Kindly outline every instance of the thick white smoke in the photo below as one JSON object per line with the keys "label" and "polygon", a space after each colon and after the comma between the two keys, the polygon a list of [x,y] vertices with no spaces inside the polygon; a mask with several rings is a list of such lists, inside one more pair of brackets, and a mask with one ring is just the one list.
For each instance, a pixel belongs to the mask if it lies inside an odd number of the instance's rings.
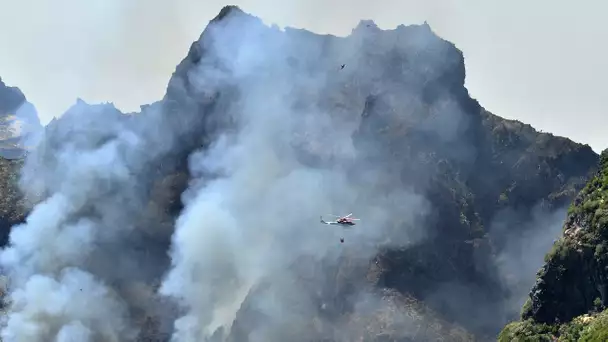
{"label": "thick white smoke", "polygon": [[[398,199],[412,205],[412,210],[421,210],[421,199],[405,193],[377,194],[363,184],[351,184],[344,168],[320,169],[305,166],[298,158],[298,149],[306,149],[305,144],[314,144],[314,138],[294,147],[300,135],[318,136],[326,134],[322,148],[336,159],[354,161],[356,157],[348,129],[333,123],[312,104],[307,104],[308,112],[294,110],[299,93],[316,92],[324,86],[324,76],[311,74],[304,77],[291,74],[285,59],[289,52],[280,51],[282,34],[254,23],[250,26],[237,25],[238,21],[225,18],[221,29],[206,31],[204,50],[210,56],[218,56],[221,61],[229,65],[224,78],[218,83],[233,83],[240,95],[238,102],[233,104],[230,111],[241,124],[238,132],[219,140],[209,149],[191,156],[191,174],[208,173],[222,175],[193,189],[185,210],[177,221],[172,250],[173,266],[161,288],[163,294],[179,298],[189,311],[176,322],[174,341],[200,341],[212,335],[218,327],[230,327],[245,298],[253,288],[277,273],[288,272],[288,267],[304,256],[320,259],[345,247],[339,245],[338,235],[345,234],[349,248],[358,246],[362,260],[372,255],[368,245],[377,244],[394,206],[389,201]],[[320,225],[318,217],[329,213],[346,214],[350,210],[363,221],[350,232],[342,233],[342,229]],[[207,75],[213,71],[203,56],[200,66],[189,75],[196,83],[205,84],[210,78],[197,79],[197,75]],[[286,303],[264,313],[278,319],[292,308]],[[298,297],[295,288],[290,295]]]}
{"label": "thick white smoke", "polygon": [[[315,94],[327,84],[327,72],[340,64],[317,65],[312,68],[325,72],[295,75],[290,71],[286,57],[295,53],[285,40],[283,33],[239,17],[227,17],[216,27],[208,27],[201,45],[206,54],[189,76],[190,83],[208,87],[211,79],[199,76],[214,74],[213,82],[232,85],[238,97],[227,112],[235,116],[239,129],[217,141],[211,148],[193,155],[190,160],[191,174],[217,174],[218,178],[201,182],[186,197],[187,207],[177,221],[172,248],[172,267],[161,288],[161,293],[179,299],[188,311],[175,325],[174,341],[202,341],[212,335],[218,327],[230,328],[247,295],[263,282],[289,272],[289,267],[303,257],[321,260],[327,257],[337,259],[343,249],[357,249],[360,260],[366,261],[386,236],[386,229],[400,206],[399,221],[411,219],[414,213],[424,211],[422,199],[403,190],[394,189],[387,193],[374,191],[373,184],[356,184],[349,179],[347,167],[336,165],[326,168],[314,168],[302,162],[300,155],[320,140],[323,144],[316,153],[364,170],[362,162],[358,161],[350,136],[354,127],[336,124],[314,104],[319,100],[312,97],[305,110],[297,110],[296,100],[302,98],[302,94]],[[344,232],[339,228],[319,225],[319,216],[330,213],[345,214],[351,211],[363,220],[352,231]],[[287,302],[276,305],[264,305],[264,315],[279,321],[295,309]],[[289,298],[303,296],[295,289],[283,288]],[[219,61],[225,68],[223,73],[216,73],[212,66]],[[338,236],[346,235],[346,247],[339,244]],[[307,141],[297,140],[301,136],[309,136]],[[269,341],[270,335],[257,337]]]}
{"label": "thick white smoke", "polygon": [[8,245],[0,254],[0,266],[9,279],[7,300],[8,310],[1,334],[3,341],[130,341],[139,333],[132,323],[133,304],[126,296],[133,283],[147,278],[151,269],[163,266],[147,264],[164,257],[150,258],[148,250],[139,251],[142,241],[136,231],[144,214],[148,198],[145,187],[154,171],[150,163],[174,146],[176,132],[158,129],[163,121],[159,112],[153,108],[135,117],[123,115],[110,105],[90,105],[80,101],[59,119],[49,125],[38,148],[28,156],[22,169],[20,185],[27,197],[38,202],[23,224],[12,228]]}
{"label": "thick white smoke", "polygon": [[[54,138],[66,139],[62,148],[53,148],[54,141],[49,141],[27,160],[22,180],[26,189],[44,197],[27,218],[27,223],[12,228],[9,246],[0,253],[0,263],[10,279],[9,308],[6,325],[1,334],[4,341],[72,341],[75,337],[82,341],[104,340],[119,341],[131,338],[135,332],[125,324],[126,308],[110,287],[87,267],[88,259],[98,243],[115,238],[119,231],[128,228],[128,223],[121,219],[129,214],[128,205],[135,193],[129,190],[132,176],[127,160],[139,149],[140,140],[115,117],[102,115],[104,107],[85,113],[90,116],[84,120],[82,104],[78,104],[62,120],[70,129],[70,136],[58,134]],[[95,124],[95,132],[86,126],[77,127],[86,123]]]}
{"label": "thick white smoke", "polygon": [[[207,134],[216,139],[188,156],[191,186],[182,196],[186,207],[176,220],[170,253],[171,265],[158,292],[181,303],[184,313],[174,324],[173,341],[200,341],[212,336],[219,327],[228,331],[249,296],[254,296],[250,304],[283,331],[256,331],[251,339],[258,341],[278,341],[290,328],[307,329],[302,320],[319,310],[300,289],[298,278],[307,272],[292,270],[303,260],[320,266],[310,277],[319,284],[319,269],[337,267],[346,253],[350,261],[365,265],[380,247],[392,244],[403,246],[423,239],[425,230],[412,224],[428,210],[426,200],[403,187],[395,170],[384,170],[359,156],[351,138],[365,105],[364,97],[348,93],[341,98],[358,100],[327,107],[334,100],[325,90],[361,79],[373,79],[382,66],[368,67],[365,57],[349,59],[349,69],[339,70],[343,60],[328,57],[354,55],[363,42],[359,37],[326,46],[307,40],[306,33],[290,32],[292,36],[237,13],[209,25],[198,43],[202,58],[170,84],[187,95],[180,112],[165,113],[162,107],[149,108],[134,117],[121,115],[110,106],[89,106],[80,102],[48,130],[39,149],[26,160],[21,181],[27,196],[41,200],[23,224],[12,229],[10,244],[0,255],[0,264],[10,278],[8,315],[1,335],[5,341],[129,341],[135,337],[133,304],[120,285],[144,278],[144,269],[152,266],[128,244],[134,242],[148,198],[146,190],[152,173],[148,166],[169,152],[183,152],[185,137]],[[319,215],[351,213],[362,220],[351,231],[319,224]],[[198,132],[204,119],[211,126],[214,121],[233,122],[224,132]],[[194,104],[214,99],[220,104],[196,113]],[[368,93],[378,89],[345,89],[340,92]],[[270,282],[271,291],[261,291]],[[289,39],[300,36],[295,44]]]}

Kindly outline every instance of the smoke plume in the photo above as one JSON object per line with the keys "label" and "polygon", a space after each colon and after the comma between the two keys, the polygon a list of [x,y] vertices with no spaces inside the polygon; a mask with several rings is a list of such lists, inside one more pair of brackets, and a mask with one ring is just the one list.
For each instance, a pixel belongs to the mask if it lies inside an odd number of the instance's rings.
{"label": "smoke plume", "polygon": [[[201,113],[183,106],[177,117],[169,117],[167,105],[145,107],[141,113],[125,116],[109,105],[92,106],[80,101],[48,127],[37,150],[27,158],[20,181],[24,192],[38,202],[24,224],[12,228],[9,246],[0,253],[0,263],[10,279],[6,324],[1,334],[4,341],[129,341],[137,335],[134,300],[125,288],[137,281],[147,280],[163,271],[163,251],[152,257],[132,249],[143,241],[141,222],[149,197],[149,189],[154,173],[151,168],[160,159],[185,149],[183,136],[201,135],[201,122],[209,122],[214,117],[231,122],[229,131],[207,132],[214,140],[188,157],[191,186],[182,196],[186,207],[176,220],[170,253],[171,265],[159,293],[178,300],[186,312],[175,323],[174,341],[200,341],[213,334],[218,327],[229,328],[246,298],[255,288],[276,280],[275,290],[296,302],[309,300],[289,286],[298,279],[292,267],[306,258],[323,262],[325,266],[336,265],[342,253],[356,251],[356,260],[366,264],[380,245],[414,243],[425,235],[419,228],[402,229],[399,234],[387,235],[398,209],[401,224],[422,216],[426,208],[425,199],[401,187],[379,192],[374,185],[386,176],[357,156],[351,137],[357,126],[356,120],[343,124],[333,115],[318,106],[339,64],[332,60],[319,60],[317,65],[301,65],[297,77],[293,72],[293,58],[308,63],[323,52],[311,46],[292,46],[283,32],[263,26],[254,19],[237,15],[211,23],[198,43],[204,54],[195,67],[186,72],[189,96],[214,99],[220,104]],[[362,221],[349,232],[319,224],[319,215],[333,214],[342,215],[352,212]],[[264,304],[265,314],[277,323],[289,317],[290,303]],[[367,183],[353,182],[352,169],[363,169]],[[344,245],[339,244],[339,236],[346,239]],[[311,154],[321,161],[310,162]],[[153,259],[161,266],[150,266]]]}
{"label": "smoke plume", "polygon": [[[8,311],[1,335],[4,341],[131,341],[140,336],[140,320],[157,315],[161,331],[171,334],[173,341],[307,341],[329,337],[349,341],[384,321],[358,323],[377,311],[382,318],[396,310],[373,287],[371,262],[381,249],[396,247],[404,251],[441,233],[428,230],[428,218],[434,211],[424,190],[436,168],[432,142],[457,163],[467,164],[476,158],[476,150],[464,136],[472,124],[462,103],[464,76],[461,54],[431,32],[427,26],[402,27],[381,33],[372,22],[362,22],[349,37],[317,36],[305,31],[270,27],[236,9],[225,8],[208,26],[175,71],[163,100],[126,116],[110,105],[89,105],[81,101],[48,126],[37,149],[26,159],[20,182],[23,192],[37,204],[23,224],[12,228],[9,246],[0,253],[0,265],[9,277]],[[181,190],[181,205],[170,206],[177,211],[159,210],[157,185],[176,175],[187,174],[188,181]],[[462,210],[445,210],[456,224],[442,242],[447,249],[469,237],[472,223],[462,219]],[[352,214],[361,220],[351,229],[320,224],[319,216]],[[390,329],[419,329],[419,325],[403,311],[393,317]],[[402,135],[414,124],[417,128],[407,146],[390,146],[390,135]],[[402,156],[407,154],[420,163],[403,166]],[[447,273],[454,274],[456,267],[444,265]],[[416,331],[404,335],[420,337]]]}
{"label": "smoke plume", "polygon": [[9,245],[0,255],[0,261],[10,280],[10,309],[2,336],[4,341],[46,341],[56,339],[60,341],[103,339],[109,341],[128,340],[134,332],[123,319],[128,310],[101,274],[97,273],[90,259],[103,244],[118,239],[129,230],[132,223],[129,218],[139,209],[140,202],[136,187],[131,184],[133,170],[137,170],[137,151],[141,142],[135,134],[123,125],[118,115],[108,115],[102,106],[92,110],[83,110],[86,105],[78,104],[65,114],[58,127],[49,127],[49,138],[26,162],[21,183],[28,193],[40,196],[42,201],[33,209],[25,224],[12,228]]}
{"label": "smoke plume", "polygon": [[[288,302],[303,301],[306,294],[288,286],[298,280],[290,271],[293,265],[309,258],[331,265],[336,265],[342,249],[356,249],[359,261],[367,261],[387,236],[391,215],[399,208],[403,220],[414,222],[415,214],[425,211],[425,199],[405,190],[397,189],[387,192],[376,191],[373,182],[366,184],[354,183],[348,169],[364,169],[351,140],[354,125],[341,125],[317,105],[319,93],[329,82],[327,74],[339,65],[321,61],[308,73],[295,73],[287,62],[286,55],[307,53],[302,47],[295,52],[282,32],[236,16],[207,29],[201,43],[205,54],[197,67],[189,75],[189,81],[195,85],[195,92],[229,86],[234,94],[225,115],[230,115],[238,124],[234,131],[224,134],[208,148],[192,155],[189,163],[191,175],[217,175],[213,178],[202,176],[184,197],[186,208],[177,220],[175,233],[172,239],[172,267],[161,287],[161,293],[179,299],[188,312],[176,321],[174,341],[202,340],[214,334],[217,328],[229,328],[248,295],[263,283],[285,283],[278,296],[290,300],[273,305],[265,305],[260,309],[265,317],[278,323],[297,310]],[[351,212],[363,220],[349,232],[318,224],[319,216],[331,213],[346,214]],[[306,162],[307,153],[340,162],[315,167]],[[421,236],[402,232],[402,236],[393,236],[391,243],[405,245]],[[315,308],[301,309],[300,317],[311,316]],[[311,102],[300,102],[303,94],[311,94]],[[262,341],[277,336],[276,331],[271,335],[257,336]],[[345,247],[338,243],[341,233],[346,238]],[[383,176],[372,168],[370,176],[379,178]]]}
{"label": "smoke plume", "polygon": [[507,303],[506,314],[505,321],[515,319],[520,312],[521,308],[528,297],[529,292],[536,280],[537,271],[542,267],[546,253],[550,250],[556,239],[560,237],[567,211],[566,207],[549,210],[537,204],[532,211],[532,218],[509,209],[497,214],[493,222],[493,232],[504,245],[497,257],[497,266],[501,273],[503,280],[510,290],[510,297]]}

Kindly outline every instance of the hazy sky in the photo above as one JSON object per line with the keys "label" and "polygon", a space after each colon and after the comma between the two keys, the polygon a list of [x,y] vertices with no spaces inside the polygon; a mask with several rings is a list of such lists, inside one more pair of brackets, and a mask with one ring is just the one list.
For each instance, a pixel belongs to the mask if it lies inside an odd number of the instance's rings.
{"label": "hazy sky", "polygon": [[43,123],[60,114],[79,97],[92,102],[111,101],[125,111],[137,110],[139,106],[160,99],[163,95],[169,78],[175,67],[185,56],[192,41],[196,40],[208,22],[224,5],[234,4],[270,23],[344,36],[362,19],[373,19],[381,28],[391,29],[400,24],[418,24],[426,20],[439,35],[453,42],[464,52],[467,70],[467,87],[485,108],[503,117],[521,120],[543,130],[589,144],[598,152],[608,146],[608,135],[604,134],[608,121],[608,89],[602,81],[608,79],[608,24],[601,24],[608,12],[608,3],[600,0],[508,0],[296,0],[279,2],[267,0],[226,2],[210,0],[0,0],[0,75],[7,84],[19,86],[38,109]]}

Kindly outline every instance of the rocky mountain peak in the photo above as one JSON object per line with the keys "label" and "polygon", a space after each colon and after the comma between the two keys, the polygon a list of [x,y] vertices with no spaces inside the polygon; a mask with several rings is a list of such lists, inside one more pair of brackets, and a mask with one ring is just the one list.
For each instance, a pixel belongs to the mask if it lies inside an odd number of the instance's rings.
{"label": "rocky mountain peak", "polygon": [[19,88],[7,86],[0,78],[0,156],[4,158],[14,159],[23,157],[27,150],[36,144],[42,129],[35,107],[27,100],[25,96]]}
{"label": "rocky mountain peak", "polygon": [[[553,238],[544,222],[547,217],[559,217],[596,168],[599,157],[587,146],[537,131],[530,126],[488,113],[466,90],[463,53],[424,24],[383,30],[364,20],[346,37],[319,35],[300,29],[270,27],[235,6],[227,6],[212,20],[173,73],[163,99],[126,116],[111,105],[93,105],[80,101],[46,128],[43,147],[21,169],[21,186],[41,201],[9,247],[10,255],[52,260],[54,270],[70,268],[67,290],[85,299],[53,316],[46,307],[26,317],[45,341],[57,338],[58,330],[86,312],[91,314],[81,322],[110,322],[102,328],[95,324],[86,327],[103,338],[133,339],[132,327],[144,329],[140,337],[164,329],[164,334],[194,340],[255,341],[451,340],[491,339],[518,310],[534,280],[524,270],[542,266],[542,254],[533,247],[522,254],[518,248],[532,236],[540,246]],[[363,221],[352,230],[332,230],[317,221],[329,211],[352,212]],[[8,267],[21,280],[40,279],[49,273],[36,265],[24,269],[18,261]],[[50,229],[61,233],[61,240],[43,241],[35,234]],[[91,299],[106,310],[85,310],[77,305]],[[45,296],[54,296],[54,284],[65,279],[51,275]],[[20,317],[22,306],[9,307],[6,314]],[[84,277],[90,287],[73,287]],[[113,295],[99,298],[99,290]],[[72,241],[87,241],[85,248]]]}

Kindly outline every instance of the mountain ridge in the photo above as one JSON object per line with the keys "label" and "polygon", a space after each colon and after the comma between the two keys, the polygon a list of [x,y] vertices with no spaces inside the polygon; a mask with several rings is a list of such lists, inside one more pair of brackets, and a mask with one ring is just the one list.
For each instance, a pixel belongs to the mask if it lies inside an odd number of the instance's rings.
{"label": "mountain ridge", "polygon": [[[187,57],[178,66],[175,73],[171,79],[165,99],[171,100],[179,97],[179,90],[191,91],[190,84],[186,75],[189,68],[194,68],[196,64],[200,62],[203,57],[205,49],[205,42],[209,35],[208,31],[212,24],[203,32],[198,43],[194,43],[190,49]],[[451,51],[457,51],[456,64],[456,68],[453,74],[444,74],[444,76],[439,76],[433,85],[432,81],[429,86],[425,88],[420,97],[423,98],[428,98],[439,92],[446,91],[453,91],[461,96],[466,95],[466,88],[464,88],[464,79],[465,75],[464,68],[464,60],[461,52],[456,49]],[[583,156],[581,165],[593,165],[597,156],[588,146],[574,144],[573,148],[565,147],[570,150],[576,161],[576,156]],[[231,14],[237,17],[245,17],[244,21],[258,22],[262,26],[261,21],[253,19],[242,11],[234,7],[228,7],[221,11],[219,15],[211,23],[228,19]],[[561,189],[555,196],[551,197],[549,201],[555,201],[557,205],[563,205],[567,203],[569,197],[574,195],[574,191],[566,189]],[[425,34],[425,32],[432,32],[428,29],[428,25],[418,25],[420,26],[408,27],[403,26],[391,31],[396,32],[402,32],[406,31],[411,32]],[[516,185],[511,191],[515,197],[531,197],[525,195],[526,186],[535,181],[529,183],[519,187]],[[485,112],[486,122],[491,126],[500,129],[500,125],[492,126],[496,118],[490,113]],[[471,99],[471,101],[465,100],[464,107],[477,108],[481,111],[481,108],[476,101]],[[517,125],[510,120],[511,126],[503,129],[507,139],[517,137],[511,135],[509,128]],[[526,160],[521,161],[521,154],[513,166],[520,168],[525,168]],[[300,33],[304,34],[305,30],[292,30],[287,28],[283,31],[287,34],[292,34],[296,35]],[[352,36],[341,38],[325,35],[322,39],[326,41],[336,39],[336,40],[347,39]],[[367,22],[363,21],[357,26],[359,30],[363,30],[368,27]],[[218,94],[207,94],[201,98],[208,100],[213,98]],[[585,177],[581,177],[574,188],[582,186]],[[442,89],[433,89],[434,84],[440,84]],[[322,50],[314,50],[320,56],[324,56]],[[203,102],[200,106],[208,106],[212,102]],[[554,154],[548,153],[549,160],[553,160]],[[306,35],[312,37],[318,36],[307,32]],[[550,135],[541,134],[540,137],[550,137]],[[543,139],[550,140],[545,138],[540,140],[539,146],[542,146]],[[532,145],[534,141],[530,139],[527,144]],[[586,174],[578,169],[575,173]],[[477,109],[466,111],[471,114]],[[415,87],[417,82],[413,79],[412,83]],[[425,75],[418,75],[418,78],[424,78]],[[323,57],[317,59],[317,61],[323,61]],[[336,71],[339,64],[336,60]],[[512,144],[517,144],[519,141],[513,141]],[[548,148],[540,151],[551,151]],[[350,63],[345,63],[347,69]],[[522,129],[526,130],[526,126],[522,126]],[[533,198],[528,202],[533,203]],[[360,108],[365,106],[361,103]],[[489,217],[492,214],[485,214]],[[567,140],[562,140],[567,144]],[[353,32],[362,32],[355,30]],[[195,98],[197,96],[189,96]],[[180,96],[183,96],[183,91]],[[383,96],[380,93],[380,98]]]}
{"label": "mountain ridge", "polygon": [[[231,322],[207,333],[215,337],[240,342],[259,336],[266,340],[352,340],[356,338],[418,340],[450,336],[455,340],[491,339],[513,314],[510,302],[521,300],[522,294],[510,293],[511,285],[526,286],[528,275],[518,275],[506,285],[495,256],[506,250],[505,236],[518,236],[537,227],[526,227],[536,208],[544,214],[560,215],[594,170],[599,157],[589,146],[534,130],[531,126],[492,115],[470,96],[464,84],[466,73],[462,51],[433,33],[428,25],[399,26],[393,30],[381,30],[362,20],[348,37],[323,36],[296,29],[277,30],[234,6],[227,6],[214,18],[175,69],[162,100],[142,107],[141,112],[123,117],[113,105],[95,106],[80,102],[46,128],[46,138],[35,158],[26,161],[24,181],[38,177],[34,169],[50,171],[63,164],[54,155],[64,149],[64,141],[82,144],[84,152],[118,135],[114,130],[128,130],[146,144],[146,151],[125,166],[136,178],[138,210],[126,206],[118,217],[137,228],[129,240],[144,250],[154,250],[152,259],[163,265],[141,277],[148,288],[165,276],[170,261],[165,253],[173,241],[177,216],[187,210],[192,183],[210,182],[227,170],[192,169],[199,149],[210,155],[222,139],[242,138],[240,131],[266,130],[291,149],[287,156],[301,170],[334,170],[364,196],[338,196],[343,201],[369,217],[380,215],[367,207],[378,206],[391,218],[377,221],[377,232],[355,233],[339,251],[293,228],[272,232],[281,243],[272,248],[290,262],[278,272],[266,274],[245,292]],[[119,291],[129,305],[160,321],[141,332],[142,336],[156,329],[170,331],[156,304],[145,304]],[[294,329],[283,328],[274,309],[258,305],[276,295],[289,313],[289,323]],[[396,322],[387,323],[386,312],[395,314],[395,306],[406,311]],[[76,140],[100,130],[109,137]],[[41,198],[58,191],[50,180]],[[319,248],[313,252],[298,250],[309,243]],[[335,193],[353,194],[348,187],[335,189]],[[305,204],[285,194],[284,202]],[[508,230],[494,227],[497,216]],[[157,295],[147,295],[146,300],[157,304]],[[285,116],[295,124],[279,126]],[[314,186],[305,177],[294,182]],[[321,202],[332,193],[309,200]],[[190,284],[214,289],[211,283]],[[138,263],[149,259],[133,254]],[[419,320],[406,317],[421,312]],[[254,150],[263,159],[265,151]],[[299,289],[296,294],[286,283]]]}

